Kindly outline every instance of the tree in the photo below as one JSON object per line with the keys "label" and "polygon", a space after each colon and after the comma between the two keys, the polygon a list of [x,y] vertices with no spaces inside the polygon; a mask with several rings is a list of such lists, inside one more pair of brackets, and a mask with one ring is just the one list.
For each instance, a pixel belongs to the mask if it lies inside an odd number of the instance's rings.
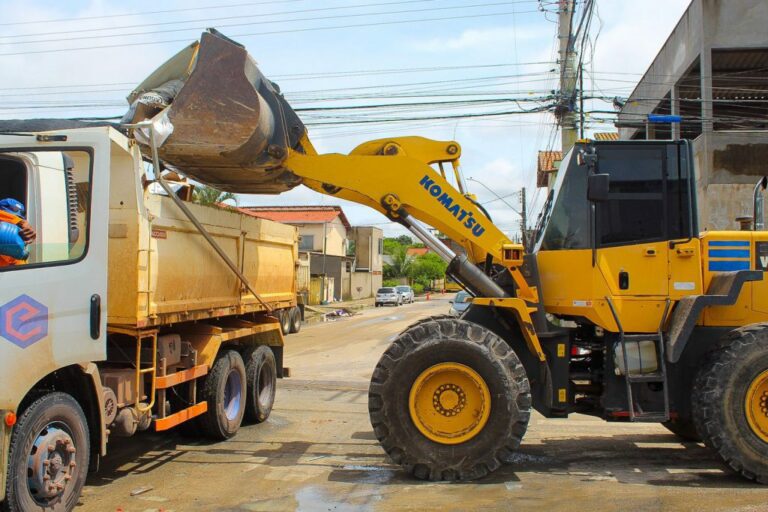
{"label": "tree", "polygon": [[392,255],[392,264],[384,265],[384,278],[390,279],[394,278],[409,277],[414,260],[413,257],[407,254],[407,247],[399,246]]}
{"label": "tree", "polygon": [[424,286],[430,286],[432,281],[443,278],[448,264],[438,255],[431,252],[417,257],[414,261],[410,269],[410,276],[414,282],[418,283]]}
{"label": "tree", "polygon": [[195,185],[192,201],[205,206],[215,206],[230,200],[234,201],[235,205],[237,204],[237,199],[234,193],[221,191],[205,185]]}
{"label": "tree", "polygon": [[404,246],[395,238],[384,238],[383,243],[383,248],[384,254],[392,255],[398,250]]}
{"label": "tree", "polygon": [[399,244],[407,247],[413,245],[413,239],[408,235],[403,234],[394,239],[399,243]]}

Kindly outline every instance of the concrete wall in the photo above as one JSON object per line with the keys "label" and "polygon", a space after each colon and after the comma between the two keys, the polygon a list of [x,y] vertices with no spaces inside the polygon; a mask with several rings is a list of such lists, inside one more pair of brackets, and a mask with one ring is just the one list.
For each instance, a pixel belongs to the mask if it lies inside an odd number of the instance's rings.
{"label": "concrete wall", "polygon": [[356,265],[358,269],[364,269],[369,271],[380,272],[383,267],[383,253],[382,249],[383,231],[378,228],[367,226],[353,228],[350,238],[355,242],[355,249]]}
{"label": "concrete wall", "polygon": [[363,299],[371,297],[375,294],[376,290],[382,286],[382,274],[380,273],[375,274],[367,272],[353,272],[351,275],[351,298],[354,300]]}
{"label": "concrete wall", "polygon": [[[735,219],[740,216],[752,216],[752,201],[754,186],[761,177],[768,173],[768,132],[714,132],[702,134],[693,144],[697,170],[697,187],[699,207],[699,224],[701,230],[715,230],[740,229]],[[709,173],[700,171],[709,168]]]}
{"label": "concrete wall", "polygon": [[338,217],[332,221],[327,223],[299,224],[295,224],[299,229],[299,236],[314,236],[313,245],[311,249],[302,246],[302,250],[310,250],[314,252],[323,252],[323,240],[324,234],[327,241],[325,251],[327,255],[346,256],[346,246],[347,232],[346,228]]}

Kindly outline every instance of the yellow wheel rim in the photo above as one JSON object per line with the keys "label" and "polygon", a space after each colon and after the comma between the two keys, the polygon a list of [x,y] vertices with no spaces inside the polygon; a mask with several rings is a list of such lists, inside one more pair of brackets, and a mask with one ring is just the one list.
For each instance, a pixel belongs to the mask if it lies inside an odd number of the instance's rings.
{"label": "yellow wheel rim", "polygon": [[463,364],[446,362],[437,364],[423,371],[413,383],[409,396],[409,408],[411,419],[420,432],[429,439],[438,443],[450,445],[463,443],[475,437],[484,427],[490,415],[491,397],[487,384],[481,376],[471,368]]}
{"label": "yellow wheel rim", "polygon": [[745,405],[746,414],[749,425],[753,432],[763,441],[768,443],[768,370],[765,370],[754,379],[747,390]]}

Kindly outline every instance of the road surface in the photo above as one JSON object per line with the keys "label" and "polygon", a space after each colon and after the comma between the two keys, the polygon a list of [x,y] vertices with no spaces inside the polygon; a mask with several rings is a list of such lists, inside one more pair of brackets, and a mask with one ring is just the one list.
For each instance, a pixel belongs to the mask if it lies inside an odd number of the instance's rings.
{"label": "road surface", "polygon": [[277,511],[442,510],[653,511],[768,510],[768,488],[751,484],[723,470],[718,461],[700,444],[683,443],[659,425],[610,424],[578,414],[567,420],[549,420],[533,415],[522,448],[513,461],[482,481],[467,483],[433,483],[417,481],[403,474],[388,461],[372,434],[367,411],[367,382],[378,358],[398,332],[420,317],[448,312],[447,297],[411,305],[366,310],[354,317],[308,327],[286,339],[285,365],[291,368],[292,377],[279,381],[275,409],[266,424],[244,427],[233,440],[213,444],[172,434],[144,433],[132,439],[113,441],[99,473],[90,476],[78,511]]}

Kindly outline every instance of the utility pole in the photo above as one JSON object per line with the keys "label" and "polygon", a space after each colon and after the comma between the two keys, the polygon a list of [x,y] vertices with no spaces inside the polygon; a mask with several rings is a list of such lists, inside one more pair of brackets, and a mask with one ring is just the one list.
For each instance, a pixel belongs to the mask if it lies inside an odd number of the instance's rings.
{"label": "utility pole", "polygon": [[527,217],[526,194],[526,189],[524,186],[521,191],[521,238],[524,250],[527,252],[529,248],[528,249],[527,226]]}
{"label": "utility pole", "polygon": [[558,37],[560,44],[559,58],[560,62],[560,92],[559,101],[555,113],[561,128],[561,148],[564,154],[574,145],[577,138],[577,123],[574,103],[577,73],[575,67],[575,52],[572,39],[572,29],[574,10],[574,0],[559,0]]}

